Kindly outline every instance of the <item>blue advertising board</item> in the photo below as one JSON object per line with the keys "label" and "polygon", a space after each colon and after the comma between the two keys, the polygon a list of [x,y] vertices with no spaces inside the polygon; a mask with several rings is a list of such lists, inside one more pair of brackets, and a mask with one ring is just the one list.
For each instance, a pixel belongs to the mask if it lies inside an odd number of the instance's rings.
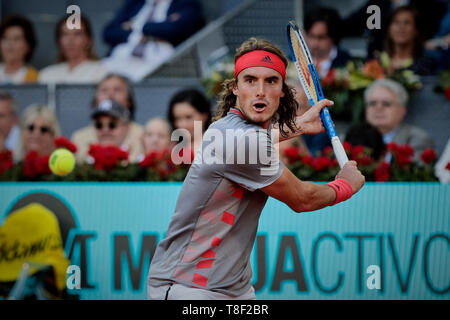
{"label": "blue advertising board", "polygon": [[[296,213],[284,204],[274,199],[269,199],[261,215],[256,242],[252,253],[253,283],[258,299],[450,299],[450,186],[436,183],[366,183],[363,189],[348,201],[315,212]],[[69,290],[81,299],[146,299],[146,280],[149,264],[157,244],[163,237],[174,210],[181,183],[0,183],[0,224],[11,211],[31,202],[40,202],[54,212],[60,223],[65,251],[72,264],[80,267],[81,289]]]}

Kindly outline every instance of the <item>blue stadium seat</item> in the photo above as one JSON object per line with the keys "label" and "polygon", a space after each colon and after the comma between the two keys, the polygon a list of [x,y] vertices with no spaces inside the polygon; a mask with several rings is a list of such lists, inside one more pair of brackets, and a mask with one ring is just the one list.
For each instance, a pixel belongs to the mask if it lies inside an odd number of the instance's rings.
{"label": "blue stadium seat", "polygon": [[19,115],[21,114],[26,107],[32,104],[48,104],[48,91],[46,85],[32,84],[25,84],[23,85],[4,85],[0,86],[0,89],[10,92],[14,99],[17,105],[18,110],[17,111]]}

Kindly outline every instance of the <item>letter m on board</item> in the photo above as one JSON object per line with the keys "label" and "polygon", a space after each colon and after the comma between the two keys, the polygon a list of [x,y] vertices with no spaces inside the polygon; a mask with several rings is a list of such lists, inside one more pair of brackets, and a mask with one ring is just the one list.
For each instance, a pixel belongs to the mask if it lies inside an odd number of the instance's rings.
{"label": "letter m on board", "polygon": [[[157,239],[156,235],[143,234],[141,241],[140,249],[135,255],[131,247],[129,234],[116,234],[114,237],[113,249],[114,247],[114,264],[113,268],[114,278],[114,290],[123,290],[123,279],[126,271],[128,271],[128,275],[134,290],[140,290],[142,285],[145,281],[149,264],[153,256],[156,249]],[[139,256],[138,260],[132,257],[136,257]]]}

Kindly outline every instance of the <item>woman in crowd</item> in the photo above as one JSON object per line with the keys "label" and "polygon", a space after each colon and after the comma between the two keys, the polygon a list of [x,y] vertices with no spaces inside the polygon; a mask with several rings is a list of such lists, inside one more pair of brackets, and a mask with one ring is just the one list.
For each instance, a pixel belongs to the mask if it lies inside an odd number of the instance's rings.
{"label": "woman in crowd", "polygon": [[411,70],[417,74],[422,75],[430,74],[434,71],[436,64],[431,58],[424,55],[424,51],[423,38],[418,27],[419,23],[419,14],[413,7],[407,6],[402,6],[394,10],[390,15],[388,23],[384,51],[381,55],[382,61],[385,57],[389,57],[389,66],[392,71],[406,69]]}
{"label": "woman in crowd", "polygon": [[29,151],[36,151],[40,156],[50,155],[54,149],[54,138],[60,135],[61,131],[55,112],[51,109],[44,105],[31,105],[24,110],[20,122],[21,139],[20,140],[17,148],[13,153],[15,161],[19,161],[23,159]]}
{"label": "woman in crowd", "polygon": [[1,55],[0,72],[0,84],[10,83],[15,84],[29,83],[36,82],[38,78],[38,71],[29,64],[36,46],[36,40],[34,30],[30,21],[21,16],[9,16],[0,24],[0,51]]}
{"label": "woman in crowd", "polygon": [[199,91],[195,89],[187,89],[180,91],[173,96],[169,104],[168,119],[173,129],[184,129],[181,133],[182,137],[187,140],[190,144],[189,146],[194,153],[201,145],[203,134],[211,123],[211,110],[210,103],[204,95]]}
{"label": "woman in crowd", "polygon": [[66,16],[58,22],[55,35],[58,48],[58,53],[57,64],[48,66],[42,70],[39,75],[39,82],[46,83],[97,83],[106,75],[107,71],[97,57],[94,51],[93,36],[91,26],[89,21],[86,17],[81,16],[80,28],[69,29],[66,24]]}

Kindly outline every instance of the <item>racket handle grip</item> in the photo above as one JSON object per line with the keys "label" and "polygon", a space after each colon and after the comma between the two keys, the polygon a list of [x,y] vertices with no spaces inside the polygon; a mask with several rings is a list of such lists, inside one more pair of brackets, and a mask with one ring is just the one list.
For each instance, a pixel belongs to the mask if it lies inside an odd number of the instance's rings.
{"label": "racket handle grip", "polygon": [[331,140],[331,142],[335,155],[341,169],[348,161],[349,161],[346,153],[340,140],[338,136],[334,136]]}

